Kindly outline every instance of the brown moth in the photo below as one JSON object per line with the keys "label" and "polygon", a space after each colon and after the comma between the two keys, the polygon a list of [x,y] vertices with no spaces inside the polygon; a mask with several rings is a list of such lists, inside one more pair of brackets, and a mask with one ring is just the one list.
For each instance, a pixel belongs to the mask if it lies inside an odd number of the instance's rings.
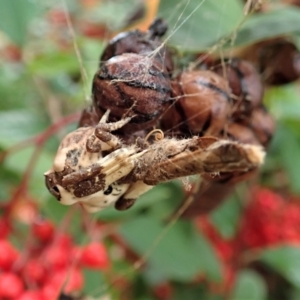
{"label": "brown moth", "polygon": [[247,172],[260,166],[263,162],[265,153],[262,147],[256,145],[242,144],[237,142],[210,137],[194,137],[187,139],[164,138],[162,131],[160,137],[150,144],[147,140],[137,139],[134,145],[126,145],[117,137],[110,132],[121,128],[131,120],[127,118],[113,123],[107,123],[109,111],[107,111],[96,127],[82,127],[67,135],[62,141],[57,152],[52,168],[45,173],[46,185],[48,189],[62,204],[69,205],[79,202],[87,212],[97,212],[113,204],[117,210],[125,210],[132,206],[137,198],[159,183],[169,181],[174,179],[197,174],[217,176],[220,172]]}

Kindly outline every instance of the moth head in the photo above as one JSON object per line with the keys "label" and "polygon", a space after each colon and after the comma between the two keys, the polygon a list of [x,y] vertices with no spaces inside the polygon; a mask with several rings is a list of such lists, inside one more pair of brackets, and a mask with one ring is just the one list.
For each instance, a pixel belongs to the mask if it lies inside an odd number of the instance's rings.
{"label": "moth head", "polygon": [[97,212],[107,207],[115,204],[119,199],[127,190],[129,186],[128,184],[121,184],[113,183],[105,187],[104,190],[100,190],[85,196],[79,197],[75,197],[73,189],[69,190],[66,189],[62,186],[58,182],[54,171],[50,170],[44,174],[45,178],[45,182],[46,186],[51,194],[62,204],[67,205],[71,205],[76,203],[80,203],[84,209],[88,212],[92,213]]}

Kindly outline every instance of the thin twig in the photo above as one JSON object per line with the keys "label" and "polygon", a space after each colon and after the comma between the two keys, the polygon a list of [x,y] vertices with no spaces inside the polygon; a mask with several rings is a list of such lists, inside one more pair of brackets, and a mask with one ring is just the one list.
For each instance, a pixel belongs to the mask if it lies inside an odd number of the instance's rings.
{"label": "thin twig", "polygon": [[88,76],[86,71],[84,67],[82,56],[76,41],[76,35],[74,30],[72,24],[69,14],[67,4],[65,0],[62,0],[63,5],[67,23],[68,28],[72,39],[74,50],[76,54],[79,64],[81,76],[83,81],[83,85],[86,101],[89,101],[90,97],[88,96],[90,95],[88,85]]}

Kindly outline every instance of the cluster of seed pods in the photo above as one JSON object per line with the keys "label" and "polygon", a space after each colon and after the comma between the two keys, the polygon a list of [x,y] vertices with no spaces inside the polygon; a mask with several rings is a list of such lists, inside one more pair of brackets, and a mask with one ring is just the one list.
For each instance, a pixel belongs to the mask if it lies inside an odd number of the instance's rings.
{"label": "cluster of seed pods", "polygon": [[133,117],[131,121],[117,133],[126,141],[132,142],[136,135],[145,136],[151,129],[158,128],[163,130],[165,135],[188,138],[194,135],[202,136],[207,135],[235,140],[245,143],[260,144],[267,147],[274,130],[274,122],[262,103],[264,87],[260,75],[252,64],[242,59],[236,58],[211,61],[204,69],[201,65],[195,70],[179,70],[174,67],[175,54],[165,46],[161,39],[162,35],[167,31],[167,27],[163,20],[157,18],[145,33],[137,30],[121,33],[111,40],[101,56],[99,68],[94,77],[92,90],[93,96],[93,105],[84,111],[79,126],[95,125],[107,109],[111,110],[110,121],[115,121],[128,116]]}
{"label": "cluster of seed pods", "polygon": [[[253,61],[246,51],[240,53],[239,57],[216,59],[211,58],[191,70],[187,69],[183,70],[176,67],[177,58],[174,49],[169,49],[161,38],[167,31],[167,25],[162,19],[156,19],[146,32],[135,30],[121,33],[111,40],[100,57],[99,68],[94,77],[92,89],[93,102],[91,106],[83,111],[79,126],[95,126],[106,111],[110,110],[109,122],[114,122],[126,117],[132,117],[131,121],[114,133],[128,144],[135,143],[137,137],[146,137],[148,133],[154,129],[161,129],[165,136],[180,138],[189,138],[193,136],[209,136],[262,146],[267,149],[275,129],[275,123],[263,103],[264,89],[266,84],[270,85],[285,83],[295,80],[299,76],[297,59],[299,55],[294,45],[287,41],[277,40],[261,45],[260,58]],[[205,192],[209,197],[214,197],[215,184],[224,196],[232,185],[250,178],[257,170],[252,170],[246,173],[221,173],[216,176],[206,176],[211,185]],[[291,76],[286,75],[285,69],[280,70],[275,66],[270,68],[270,60],[280,61],[282,55],[275,51],[278,47],[285,50],[290,58],[294,72],[290,72]],[[211,209],[205,206],[203,213]],[[205,194],[200,196],[207,202]],[[268,76],[265,75],[268,68]]]}

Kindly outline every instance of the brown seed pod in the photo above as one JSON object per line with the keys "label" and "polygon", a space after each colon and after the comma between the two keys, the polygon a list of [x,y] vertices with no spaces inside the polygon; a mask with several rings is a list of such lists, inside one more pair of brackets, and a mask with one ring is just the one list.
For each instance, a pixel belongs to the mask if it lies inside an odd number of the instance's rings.
{"label": "brown seed pod", "polygon": [[221,135],[222,138],[228,138],[232,140],[241,142],[246,143],[260,145],[267,147],[270,142],[275,130],[275,121],[262,104],[261,106],[253,110],[252,114],[249,118],[245,118],[242,122],[231,122],[226,125],[224,130]]}
{"label": "brown seed pod", "polygon": [[101,117],[102,116],[98,115],[94,107],[92,106],[90,106],[83,110],[79,121],[78,127],[85,127],[89,126],[93,127],[97,125],[98,124]]}
{"label": "brown seed pod", "polygon": [[202,177],[204,178],[208,181],[212,183],[229,184],[236,184],[249,179],[254,176],[258,172],[258,168],[254,168],[252,169],[247,171],[241,172],[221,172],[216,175],[206,174]]}
{"label": "brown seed pod", "polygon": [[166,111],[161,121],[162,130],[170,131],[174,134],[191,135],[195,134],[218,135],[226,122],[230,112],[230,91],[226,82],[223,78],[211,71],[188,71],[181,73],[173,84],[173,92],[175,99],[174,105]]}
{"label": "brown seed pod", "polygon": [[100,59],[100,68],[104,62],[113,57],[125,53],[148,54],[154,52],[157,48],[158,50],[157,54],[155,52],[153,57],[159,61],[170,74],[172,73],[173,67],[172,57],[168,49],[164,46],[162,46],[162,42],[160,39],[165,33],[167,30],[167,26],[165,22],[161,19],[156,19],[150,26],[147,32],[143,32],[139,30],[135,30],[131,31],[123,32],[119,34],[111,40],[105,49]]}
{"label": "brown seed pod", "polygon": [[289,83],[294,81],[298,79],[300,75],[300,53],[294,44],[288,41],[283,40],[279,40],[275,42],[267,45],[260,49],[259,56],[259,65],[263,80],[268,84],[273,85],[277,85]]}
{"label": "brown seed pod", "polygon": [[296,6],[300,6],[300,0],[281,0],[282,2],[287,4]]}
{"label": "brown seed pod", "polygon": [[292,82],[298,79],[300,75],[300,53],[294,43],[284,38],[277,38],[275,39],[265,40],[239,50],[237,54],[240,57],[249,61],[256,66],[257,70],[260,72],[263,82],[270,85],[279,85]]}
{"label": "brown seed pod", "polygon": [[196,195],[194,200],[184,213],[183,216],[185,218],[193,218],[202,215],[211,213],[213,210],[223,203],[226,199],[234,190],[237,184],[246,180],[248,180],[255,176],[258,172],[258,168],[243,172],[239,172],[227,173],[223,172],[218,174],[217,176],[213,176],[209,174],[202,176],[206,186],[203,190],[201,188]]}
{"label": "brown seed pod", "polygon": [[212,70],[227,80],[232,92],[234,101],[235,101],[233,113],[232,115],[233,119],[242,119],[246,116],[251,115],[252,110],[260,105],[262,101],[264,89],[262,83],[260,76],[252,64],[244,60],[237,58],[230,59],[226,59],[222,64],[222,61],[218,61],[214,63]]}
{"label": "brown seed pod", "polygon": [[250,126],[257,139],[259,140],[260,144],[266,147],[268,146],[270,142],[275,131],[275,121],[270,114],[269,114],[264,106],[255,109],[252,113],[250,120]]}
{"label": "brown seed pod", "polygon": [[94,105],[98,114],[102,115],[106,110],[110,109],[110,121],[116,121],[121,119],[125,116],[134,118],[121,130],[128,133],[145,129],[154,125],[170,103],[171,86],[169,76],[164,71],[164,69],[158,61],[148,56],[131,53],[126,53],[109,59],[95,75],[93,82],[93,97]]}
{"label": "brown seed pod", "polygon": [[211,182],[206,190],[199,190],[195,196],[195,200],[191,204],[185,211],[183,214],[183,218],[189,218],[187,219],[198,217],[196,216],[207,214],[214,210],[217,207],[223,203],[228,196],[232,193],[234,189],[234,185],[215,182]]}
{"label": "brown seed pod", "polygon": [[241,142],[241,143],[245,143],[259,145],[261,144],[250,127],[243,124],[238,123],[234,122],[232,122],[225,125],[225,129],[221,136],[228,139]]}

